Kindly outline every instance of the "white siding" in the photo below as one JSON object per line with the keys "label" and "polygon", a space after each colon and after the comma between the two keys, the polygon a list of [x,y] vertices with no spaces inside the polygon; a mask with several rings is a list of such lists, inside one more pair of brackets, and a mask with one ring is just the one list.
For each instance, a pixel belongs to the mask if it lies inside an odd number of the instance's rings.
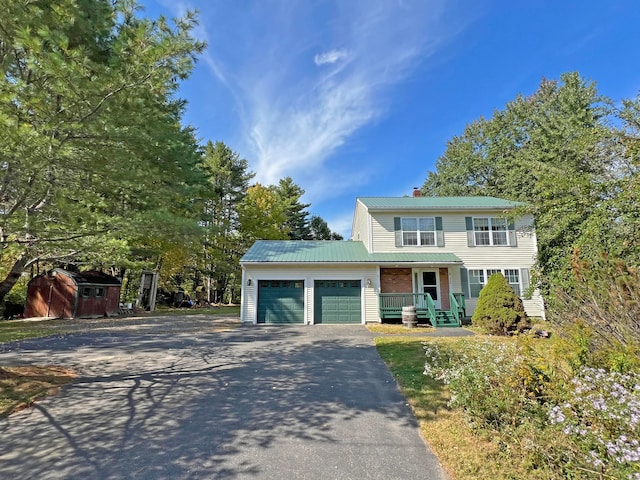
{"label": "white siding", "polygon": [[[493,246],[477,247],[468,247],[465,218],[469,216],[498,216],[500,212],[489,212],[482,214],[465,212],[459,213],[429,211],[428,213],[422,212],[407,212],[375,213],[371,216],[373,240],[373,252],[447,252],[462,256],[485,258],[489,255],[503,255],[520,257],[524,252],[528,252],[529,256],[534,255],[536,250],[534,234],[529,231],[534,219],[529,215],[515,221],[518,243],[517,247],[497,247]],[[442,217],[445,242],[444,247],[428,246],[407,246],[395,247],[394,217],[420,216],[419,215],[437,216]]]}
{"label": "white siding", "polygon": [[[465,217],[472,216],[499,216],[502,212],[495,211],[479,212],[415,211],[407,212],[398,211],[386,213],[375,212],[371,217],[372,231],[372,244],[374,252],[441,253],[452,253],[462,260],[465,268],[469,269],[480,268],[531,268],[536,259],[537,247],[535,236],[532,229],[533,219],[531,215],[527,215],[515,221],[517,246],[491,246],[469,247],[467,243],[467,235]],[[444,247],[428,246],[409,246],[395,247],[394,217],[421,216],[439,216],[443,218]],[[529,316],[544,316],[544,308],[543,301],[539,293],[535,292],[531,299],[522,301]],[[449,271],[453,292],[462,292],[460,273],[458,267],[451,267]],[[467,314],[472,315],[478,299],[468,299],[468,292],[464,292],[466,298]]]}
{"label": "white siding", "polygon": [[365,206],[358,200],[356,204],[353,223],[352,227],[351,240],[356,241],[362,241],[366,248],[369,249],[370,247],[369,215]]}
{"label": "white siding", "polygon": [[[360,201],[356,201],[352,230],[352,240],[361,240],[370,252],[443,253],[452,253],[461,259],[466,269],[483,268],[531,268],[535,261],[537,245],[532,228],[533,220],[530,214],[516,221],[517,246],[493,246],[471,247],[467,246],[466,216],[500,216],[501,212],[488,210],[484,212],[472,211],[405,211],[375,212],[372,216]],[[315,279],[336,280],[360,280],[362,287],[362,300],[363,322],[379,322],[378,310],[379,272],[378,266],[340,264],[322,265],[308,264],[296,265],[245,265],[245,278],[243,282],[241,316],[243,322],[255,323],[257,319],[257,286],[259,280],[303,280],[305,285],[304,299],[305,303],[305,323],[313,323],[314,301],[314,283]],[[424,246],[395,247],[394,216],[441,216],[444,235],[444,247]],[[531,300],[524,300],[525,309],[530,316],[544,316],[543,300],[536,291]],[[451,292],[462,292],[460,267],[449,266]],[[467,314],[472,315],[478,299],[469,299],[465,291]],[[410,265],[415,268],[427,268],[435,265]],[[367,287],[367,279],[372,281],[372,287]],[[252,286],[245,285],[250,278]]]}
{"label": "white siding", "polygon": [[[396,213],[396,214],[372,214],[370,218],[372,232],[371,252],[388,252],[399,251],[395,244],[394,217],[403,215]],[[408,246],[406,250],[403,247],[402,251],[410,251],[411,251]],[[421,247],[423,252],[425,248],[435,248],[433,247]]]}
{"label": "white siding", "polygon": [[[360,280],[362,288],[362,302],[363,322],[379,322],[378,309],[378,271],[376,266],[322,265],[306,264],[302,265],[245,265],[245,280],[242,293],[241,318],[242,322],[257,323],[257,285],[260,280],[304,280],[305,324],[313,323],[314,301],[314,280]],[[246,286],[247,279],[251,279],[252,286]],[[367,280],[371,280],[373,286],[367,287]]]}

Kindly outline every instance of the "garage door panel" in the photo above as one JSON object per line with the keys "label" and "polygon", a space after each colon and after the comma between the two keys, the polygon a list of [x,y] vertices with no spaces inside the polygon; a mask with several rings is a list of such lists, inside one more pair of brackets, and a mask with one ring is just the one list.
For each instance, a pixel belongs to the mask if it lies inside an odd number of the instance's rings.
{"label": "garage door panel", "polygon": [[304,323],[304,282],[301,280],[292,281],[272,280],[262,280],[258,282],[258,323]]}
{"label": "garage door panel", "polygon": [[351,280],[347,281],[341,280],[321,280],[314,283],[314,300],[315,298],[314,319],[315,323],[361,323],[361,285],[359,280]]}

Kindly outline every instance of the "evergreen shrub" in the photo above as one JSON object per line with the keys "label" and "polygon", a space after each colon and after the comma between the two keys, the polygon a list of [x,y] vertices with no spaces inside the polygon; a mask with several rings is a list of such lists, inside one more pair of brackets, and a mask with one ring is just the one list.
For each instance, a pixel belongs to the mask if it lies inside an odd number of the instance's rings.
{"label": "evergreen shrub", "polygon": [[530,323],[521,300],[501,273],[497,273],[490,276],[487,283],[480,293],[477,305],[472,318],[472,324],[482,328],[491,334],[507,336],[515,332],[519,332],[529,327]]}

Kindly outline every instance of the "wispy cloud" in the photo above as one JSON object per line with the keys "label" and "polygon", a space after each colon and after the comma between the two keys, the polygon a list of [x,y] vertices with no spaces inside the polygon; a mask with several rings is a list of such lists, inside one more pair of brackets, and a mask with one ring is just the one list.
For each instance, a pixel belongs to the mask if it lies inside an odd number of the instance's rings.
{"label": "wispy cloud", "polygon": [[[364,159],[336,166],[331,163],[357,131],[381,118],[390,106],[394,88],[460,30],[460,25],[444,19],[445,10],[451,3],[447,0],[327,0],[313,3],[284,0],[264,0],[242,9],[219,3],[202,4],[201,25],[196,34],[210,45],[203,59],[216,81],[228,88],[237,102],[235,122],[244,130],[245,145],[232,145],[248,159],[258,181],[272,185],[285,176],[291,176],[317,202],[366,182],[371,173],[364,166]],[[340,172],[341,181],[336,181],[336,167]]]}
{"label": "wispy cloud", "polygon": [[320,54],[316,54],[314,58],[314,63],[319,66],[327,64],[333,64],[347,57],[348,53],[346,50],[342,49],[343,50],[333,50],[325,52]]}
{"label": "wispy cloud", "polygon": [[[352,163],[352,181],[339,186],[332,172],[322,168],[356,131],[380,118],[386,110],[393,87],[405,79],[411,70],[435,52],[455,29],[441,21],[444,3],[419,0],[407,2],[376,2],[368,0],[359,2],[337,2],[331,4],[336,15],[313,31],[295,26],[306,25],[305,16],[313,13],[295,9],[288,9],[290,29],[267,35],[264,47],[266,62],[241,79],[245,93],[249,144],[253,154],[253,163],[258,179],[266,183],[272,183],[289,174],[308,191],[319,195],[315,199],[339,194],[343,188],[352,188],[367,176],[353,174],[361,169],[362,161]],[[305,58],[323,69],[304,70]],[[341,48],[323,48],[325,43],[338,44]],[[332,184],[333,188],[323,189],[326,184]]]}

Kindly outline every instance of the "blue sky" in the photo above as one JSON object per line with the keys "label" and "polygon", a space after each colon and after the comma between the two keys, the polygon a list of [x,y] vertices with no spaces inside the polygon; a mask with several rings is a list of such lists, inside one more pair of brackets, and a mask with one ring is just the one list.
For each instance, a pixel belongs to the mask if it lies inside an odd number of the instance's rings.
{"label": "blue sky", "polygon": [[273,184],[288,175],[307,192],[303,200],[311,204],[310,212],[322,216],[334,230],[348,236],[356,196],[409,196],[414,186],[421,186],[451,137],[462,132],[466,124],[481,116],[488,116],[521,93],[531,94],[543,78],[556,79],[564,72],[575,71],[596,82],[601,93],[617,100],[636,96],[640,90],[640,3],[636,0],[614,1],[353,0],[142,0],[147,15],[175,17],[188,9],[198,9],[200,24],[195,34],[209,45],[189,80],[181,85],[180,96],[189,102],[184,120],[195,127],[202,142],[221,140],[247,160],[259,183]]}

